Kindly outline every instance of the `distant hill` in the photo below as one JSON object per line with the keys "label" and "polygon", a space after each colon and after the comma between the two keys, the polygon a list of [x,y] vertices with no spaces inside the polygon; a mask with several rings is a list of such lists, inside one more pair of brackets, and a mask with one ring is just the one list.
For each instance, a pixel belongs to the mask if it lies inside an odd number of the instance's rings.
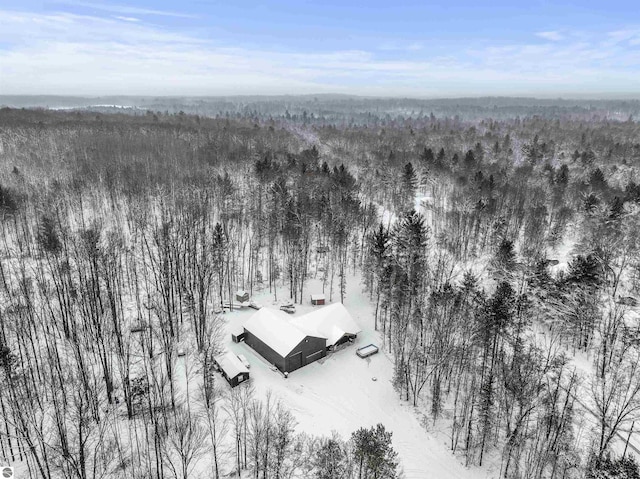
{"label": "distant hill", "polygon": [[476,121],[488,118],[501,119],[524,117],[565,118],[570,117],[588,121],[594,117],[623,121],[640,117],[640,99],[562,99],[515,97],[444,98],[438,99],[362,97],[353,95],[331,94],[312,95],[179,97],[109,96],[86,97],[41,95],[37,96],[0,96],[0,107],[27,108],[41,108],[57,110],[85,110],[106,113],[117,111],[134,114],[139,114],[148,111],[168,113],[184,113],[214,117],[218,116],[227,117],[240,114],[263,120],[282,118],[298,120],[309,123],[346,122],[364,124],[369,113],[397,120],[429,116],[457,118],[461,120]]}

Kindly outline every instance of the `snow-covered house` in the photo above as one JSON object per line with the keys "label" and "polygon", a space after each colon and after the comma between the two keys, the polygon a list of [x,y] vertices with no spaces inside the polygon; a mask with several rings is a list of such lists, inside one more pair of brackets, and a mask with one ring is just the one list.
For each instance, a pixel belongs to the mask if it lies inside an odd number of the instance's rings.
{"label": "snow-covered house", "polygon": [[323,294],[312,294],[311,297],[311,301],[312,305],[316,306],[317,305],[325,305],[325,295]]}
{"label": "snow-covered house", "polygon": [[237,326],[231,330],[231,336],[232,340],[234,343],[238,343],[244,340],[245,336],[245,331],[243,327],[239,326]]}
{"label": "snow-covered house", "polygon": [[237,356],[230,352],[227,352],[214,357],[214,362],[217,367],[230,385],[234,387],[243,382],[249,379],[249,371],[248,369]]}
{"label": "snow-covered house", "polygon": [[249,293],[243,290],[238,290],[236,293],[236,300],[241,303],[244,303],[249,301],[250,297]]}
{"label": "snow-covered house", "polygon": [[332,349],[339,345],[356,338],[358,333],[362,331],[342,303],[335,303],[296,318],[292,318],[290,322],[299,328],[307,332],[316,336],[323,337],[327,339],[326,345],[327,349]]}
{"label": "snow-covered house", "polygon": [[312,334],[299,328],[290,322],[285,314],[280,311],[267,308],[261,308],[244,324],[245,336],[245,343],[251,347],[269,362],[277,367],[280,371],[288,373],[326,356],[326,338]]}

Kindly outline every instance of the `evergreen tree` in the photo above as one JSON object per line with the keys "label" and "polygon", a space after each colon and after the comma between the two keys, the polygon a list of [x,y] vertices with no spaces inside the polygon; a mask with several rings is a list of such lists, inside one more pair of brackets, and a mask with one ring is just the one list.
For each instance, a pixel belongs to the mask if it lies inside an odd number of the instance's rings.
{"label": "evergreen tree", "polygon": [[555,182],[560,185],[565,186],[569,183],[569,170],[568,165],[564,164],[560,166],[561,167],[557,170]]}
{"label": "evergreen tree", "polygon": [[515,254],[513,241],[503,238],[498,246],[495,256],[492,262],[492,266],[498,275],[499,276],[507,275],[513,271],[516,264],[516,254]]}
{"label": "evergreen tree", "polygon": [[421,283],[426,280],[425,274],[427,265],[426,260],[426,249],[428,242],[428,229],[426,225],[424,216],[418,213],[413,209],[404,215],[398,222],[393,230],[392,239],[394,250],[393,252],[396,266],[402,270],[407,281],[408,293],[413,296],[417,295]]}
{"label": "evergreen tree", "polygon": [[446,154],[444,148],[441,148],[438,153],[436,159],[436,165],[442,169],[445,165],[445,158]]}
{"label": "evergreen tree", "polygon": [[314,451],[314,456],[312,460],[314,468],[314,479],[343,479],[350,476],[349,463],[346,447],[343,441],[334,433],[331,438],[325,438],[321,439],[319,447]]}
{"label": "evergreen tree", "polygon": [[472,150],[468,150],[464,158],[464,167],[467,169],[472,169],[476,167],[476,158],[474,153]]}
{"label": "evergreen tree", "polygon": [[365,280],[375,295],[376,300],[375,319],[375,329],[378,330],[378,321],[381,302],[390,289],[390,274],[391,236],[389,230],[380,222],[379,228],[368,236],[368,251],[365,270]]}
{"label": "evergreen tree", "polygon": [[18,209],[19,204],[21,200],[20,196],[17,192],[10,188],[0,185],[0,213],[4,213],[6,215],[11,215],[16,213]]}
{"label": "evergreen tree", "polygon": [[589,287],[593,288],[599,286],[603,280],[603,270],[602,265],[596,256],[592,254],[586,255],[578,255],[568,263],[568,273],[565,281],[570,284]]}
{"label": "evergreen tree", "polygon": [[494,294],[486,303],[483,313],[479,315],[478,335],[483,353],[482,358],[481,379],[479,395],[480,443],[480,453],[479,464],[482,465],[484,453],[493,424],[494,414],[494,406],[496,399],[496,365],[502,349],[502,341],[507,330],[511,325],[514,312],[515,296],[513,289],[508,282],[499,283]]}
{"label": "evergreen tree", "polygon": [[609,211],[609,218],[613,220],[617,220],[621,218],[624,212],[624,204],[620,197],[615,196],[611,203]]}
{"label": "evergreen tree", "polygon": [[629,181],[625,188],[625,195],[624,200],[636,203],[640,203],[640,186],[633,181]]}
{"label": "evergreen tree", "polygon": [[38,230],[37,240],[43,250],[49,253],[55,254],[59,252],[61,248],[61,243],[53,219],[47,215],[43,215]]}
{"label": "evergreen tree", "polygon": [[215,224],[213,232],[212,249],[212,259],[217,273],[219,298],[221,306],[224,295],[224,287],[225,273],[227,260],[228,240],[227,236],[221,224],[219,222]]}
{"label": "evergreen tree", "polygon": [[382,423],[368,429],[364,428],[360,428],[352,434],[351,440],[353,444],[354,456],[355,462],[358,469],[358,478],[363,479],[393,479],[397,478],[397,468],[398,464],[397,455],[392,446],[392,433],[387,431]]}
{"label": "evergreen tree", "polygon": [[539,142],[539,138],[536,134],[533,141],[522,146],[522,152],[527,160],[531,165],[535,165],[539,163],[543,158],[543,149]]}
{"label": "evergreen tree", "polygon": [[596,207],[600,202],[600,200],[594,193],[590,193],[584,197],[583,206],[586,213],[593,213]]}
{"label": "evergreen tree", "polygon": [[604,175],[603,171],[599,168],[595,168],[591,173],[589,179],[589,184],[592,188],[600,190],[604,190],[607,186],[607,182]]}
{"label": "evergreen tree", "polygon": [[404,166],[403,171],[402,179],[404,187],[414,193],[417,186],[418,181],[416,172],[411,162],[409,162]]}
{"label": "evergreen tree", "polygon": [[430,148],[426,148],[426,146],[420,156],[420,159],[426,166],[431,167],[435,166],[435,157],[432,149]]}

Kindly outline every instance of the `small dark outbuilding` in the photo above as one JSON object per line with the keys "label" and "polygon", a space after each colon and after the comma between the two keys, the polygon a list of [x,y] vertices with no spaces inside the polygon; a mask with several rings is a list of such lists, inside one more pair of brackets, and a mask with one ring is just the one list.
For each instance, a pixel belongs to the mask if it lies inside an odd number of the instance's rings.
{"label": "small dark outbuilding", "polygon": [[214,363],[223,376],[232,387],[234,387],[243,382],[249,379],[249,370],[241,361],[237,356],[230,352],[214,357]]}
{"label": "small dark outbuilding", "polygon": [[312,294],[311,297],[311,304],[315,306],[318,305],[325,305],[325,295],[323,294]]}
{"label": "small dark outbuilding", "polygon": [[248,302],[250,299],[249,293],[243,290],[240,290],[236,292],[236,301],[243,303]]}
{"label": "small dark outbuilding", "polygon": [[232,331],[231,334],[232,340],[234,343],[238,343],[244,340],[245,338],[245,333],[244,328],[240,328]]}

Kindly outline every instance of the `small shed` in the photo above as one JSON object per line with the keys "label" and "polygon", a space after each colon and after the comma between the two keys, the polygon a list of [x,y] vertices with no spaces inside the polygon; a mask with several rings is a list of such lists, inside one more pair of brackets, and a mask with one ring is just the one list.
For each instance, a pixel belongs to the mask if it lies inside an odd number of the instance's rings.
{"label": "small shed", "polygon": [[238,290],[236,293],[236,300],[241,303],[243,303],[248,302],[250,298],[249,293],[243,290]]}
{"label": "small shed", "polygon": [[244,341],[246,333],[243,329],[242,331],[238,331],[234,332],[231,333],[232,340],[234,343],[238,343],[242,341]]}
{"label": "small shed", "polygon": [[323,294],[312,294],[311,297],[311,304],[315,306],[320,305],[325,305],[325,295]]}
{"label": "small shed", "polygon": [[217,367],[230,385],[234,387],[243,382],[249,379],[249,370],[241,361],[237,356],[230,352],[227,352],[214,357],[214,362]]}

